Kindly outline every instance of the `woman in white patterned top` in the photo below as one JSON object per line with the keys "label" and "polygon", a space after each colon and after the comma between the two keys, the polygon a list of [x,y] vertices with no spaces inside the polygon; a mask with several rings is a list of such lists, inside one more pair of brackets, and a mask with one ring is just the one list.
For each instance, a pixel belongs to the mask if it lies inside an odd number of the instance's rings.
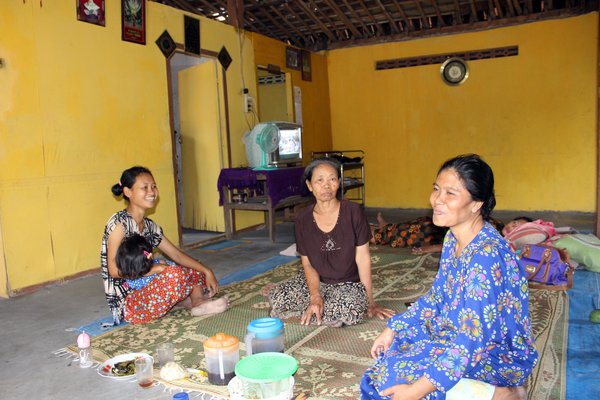
{"label": "woman in white patterned top", "polygon": [[[186,254],[170,242],[164,235],[161,227],[145,216],[146,212],[155,206],[158,198],[158,189],[151,173],[147,168],[136,166],[123,171],[119,182],[112,187],[112,193],[116,196],[123,196],[127,203],[127,208],[114,214],[106,224],[102,241],[101,256],[101,267],[106,299],[117,324],[123,319],[132,323],[145,323],[161,317],[178,303],[191,309],[192,316],[223,312],[228,306],[226,297],[211,299],[218,291],[218,283],[212,270]],[[136,234],[145,237],[153,248],[157,248],[177,265],[155,264],[149,273],[158,275],[148,285],[141,289],[132,291],[123,279],[115,260],[117,250],[124,238]]]}

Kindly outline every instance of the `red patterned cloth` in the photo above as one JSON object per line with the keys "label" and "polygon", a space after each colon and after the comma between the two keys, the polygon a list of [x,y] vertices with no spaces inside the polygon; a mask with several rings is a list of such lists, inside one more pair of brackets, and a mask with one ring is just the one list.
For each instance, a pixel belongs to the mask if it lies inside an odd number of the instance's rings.
{"label": "red patterned cloth", "polygon": [[177,266],[168,266],[143,288],[131,292],[126,296],[125,303],[125,320],[134,324],[151,322],[163,316],[175,305],[189,296],[194,286],[206,286],[204,273],[199,272],[185,267]]}

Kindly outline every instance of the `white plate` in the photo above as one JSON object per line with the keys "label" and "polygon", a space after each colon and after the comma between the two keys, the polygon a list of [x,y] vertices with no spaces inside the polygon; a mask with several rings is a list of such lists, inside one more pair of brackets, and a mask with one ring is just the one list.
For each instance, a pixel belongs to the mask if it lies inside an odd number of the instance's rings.
{"label": "white plate", "polygon": [[[134,360],[139,357],[143,357],[153,359],[153,357],[146,353],[128,353],[126,354],[118,355],[106,361],[99,366],[97,372],[102,376],[107,377],[118,380],[124,380],[128,379],[135,378],[135,373],[130,375],[120,376],[113,375],[112,371],[112,367],[117,363],[125,361]],[[110,365],[110,370],[107,372],[104,370]]]}

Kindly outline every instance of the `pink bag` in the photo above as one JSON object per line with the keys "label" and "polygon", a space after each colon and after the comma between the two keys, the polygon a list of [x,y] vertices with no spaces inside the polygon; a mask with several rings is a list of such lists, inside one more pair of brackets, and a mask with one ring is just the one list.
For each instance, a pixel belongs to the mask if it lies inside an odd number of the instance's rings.
{"label": "pink bag", "polygon": [[544,245],[525,245],[521,251],[521,257],[518,262],[524,269],[531,288],[538,288],[552,290],[569,290],[572,286],[572,279],[573,269],[570,264],[570,259],[567,250]]}
{"label": "pink bag", "polygon": [[553,223],[540,220],[525,223],[517,227],[505,236],[505,238],[511,245],[515,249],[519,249],[528,244],[539,244],[544,242],[550,238],[556,235]]}

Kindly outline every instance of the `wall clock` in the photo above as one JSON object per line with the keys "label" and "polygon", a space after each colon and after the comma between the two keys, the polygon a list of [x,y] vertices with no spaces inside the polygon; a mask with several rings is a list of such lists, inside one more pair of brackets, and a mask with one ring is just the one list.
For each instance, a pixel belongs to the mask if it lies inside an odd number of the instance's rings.
{"label": "wall clock", "polygon": [[441,66],[440,71],[443,81],[448,84],[453,86],[462,84],[466,81],[469,75],[468,67],[466,63],[463,59],[457,57],[453,57],[446,60]]}

